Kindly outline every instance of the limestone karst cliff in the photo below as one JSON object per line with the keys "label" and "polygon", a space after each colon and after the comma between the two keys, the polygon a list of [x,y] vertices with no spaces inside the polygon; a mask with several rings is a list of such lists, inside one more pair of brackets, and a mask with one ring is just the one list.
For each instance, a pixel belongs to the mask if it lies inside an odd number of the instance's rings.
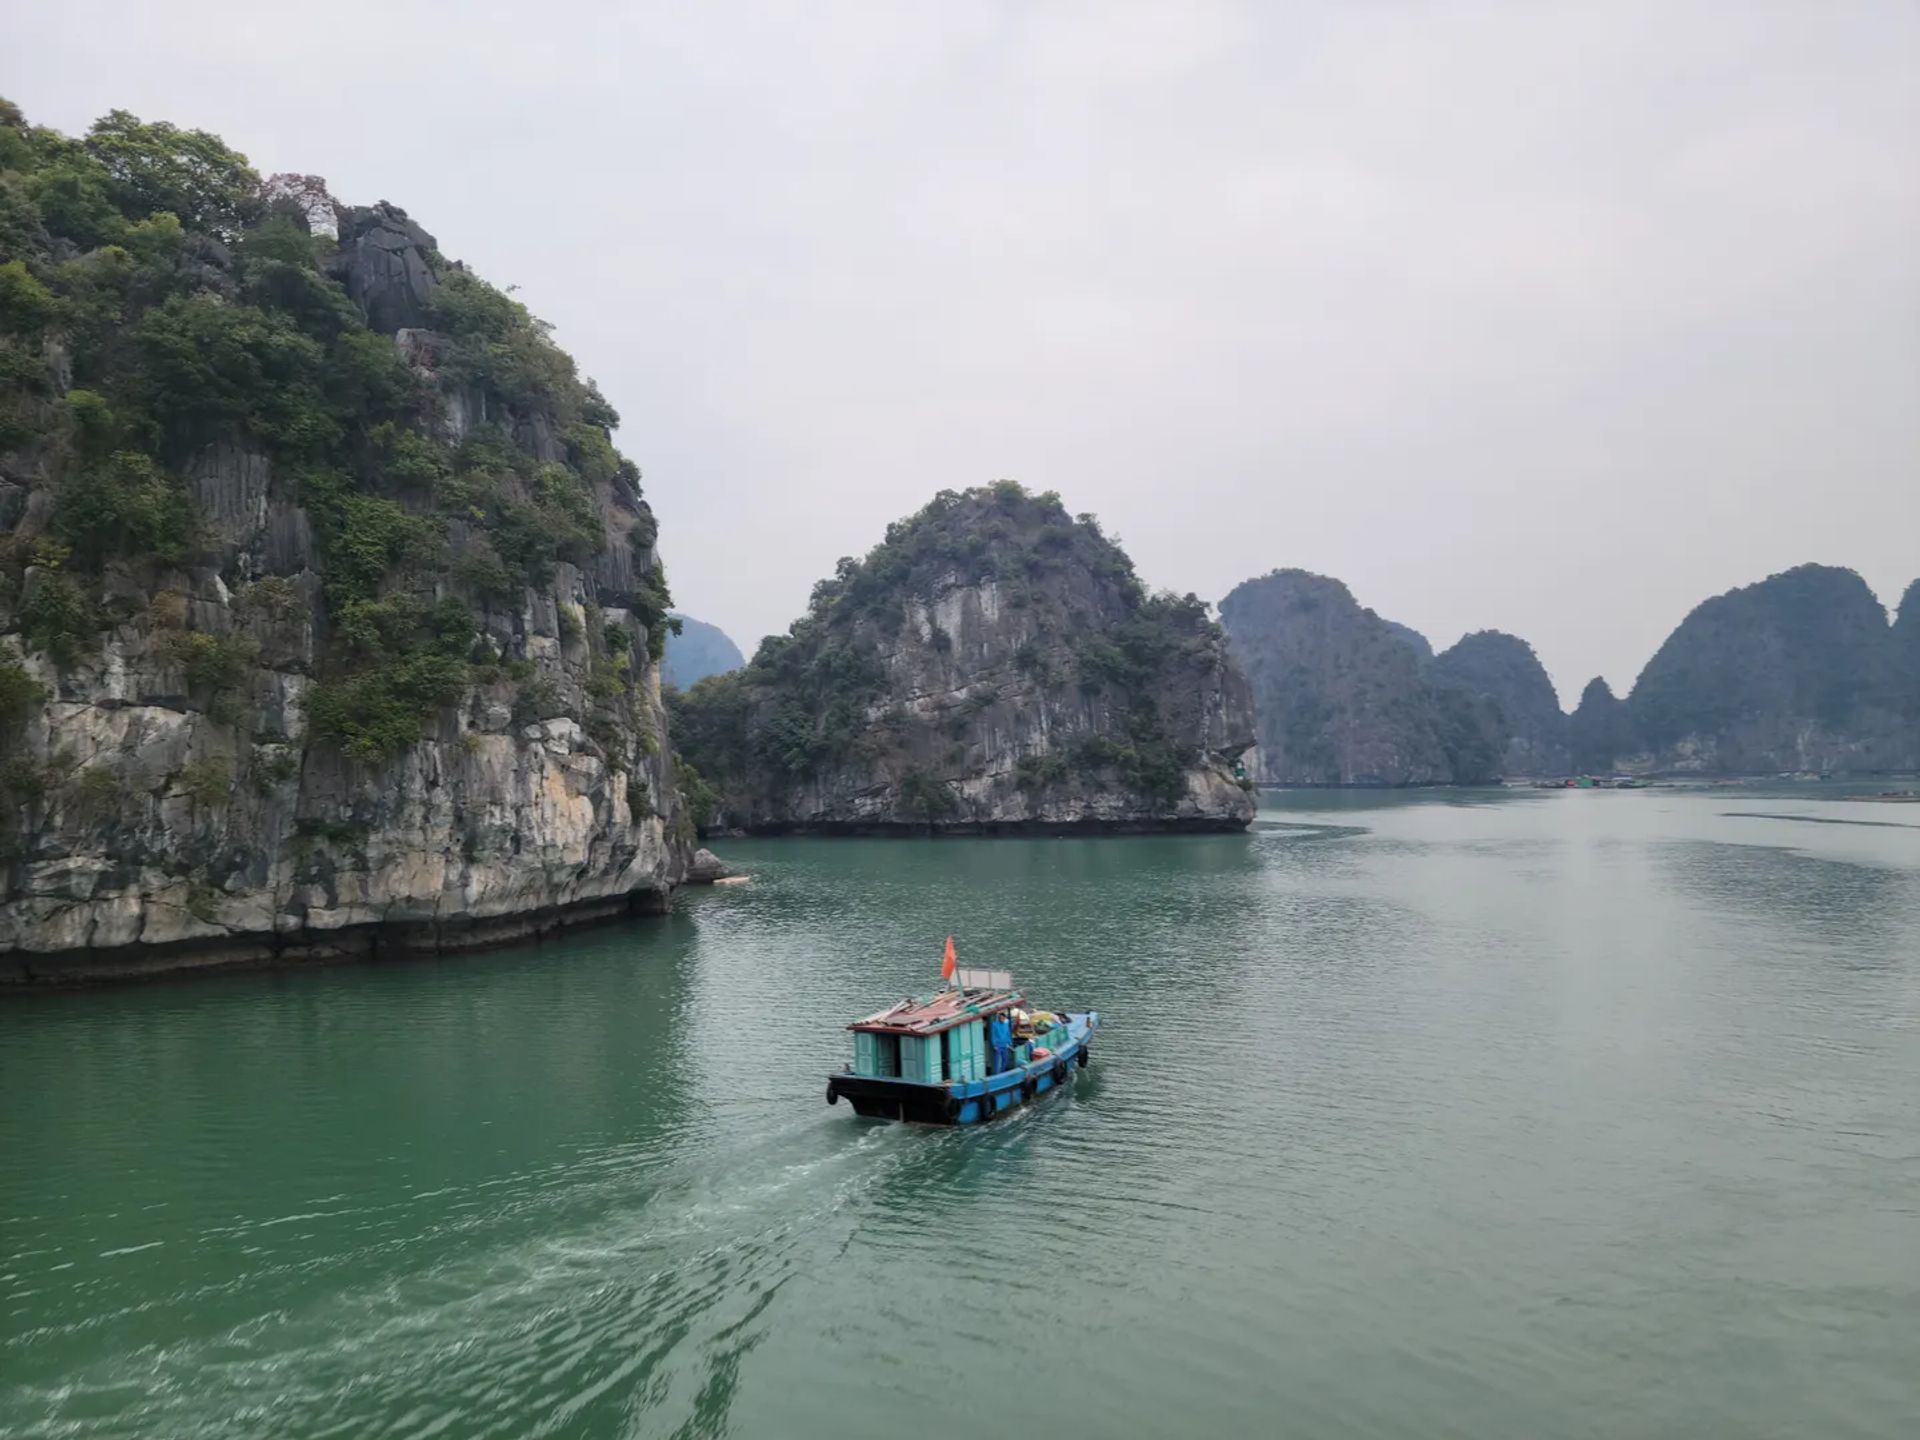
{"label": "limestone karst cliff", "polygon": [[1435,658],[1430,673],[1434,679],[1492,702],[1499,712],[1503,746],[1502,771],[1505,776],[1551,777],[1564,775],[1569,767],[1568,718],[1561,710],[1552,682],[1530,645],[1518,637],[1491,629],[1468,634]]}
{"label": "limestone karst cliff", "polygon": [[1908,585],[1897,611],[1890,633],[1890,655],[1891,687],[1897,712],[1911,717],[1920,725],[1920,578]]}
{"label": "limestone karst cliff", "polygon": [[1246,684],[1228,658],[1224,639],[1199,600],[1146,594],[1126,557],[1088,517],[1070,518],[1058,499],[1002,483],[962,493],[944,492],[920,513],[889,528],[885,542],[816,586],[809,612],[784,636],[765,641],[746,670],[702,681],[675,702],[675,729],[711,822],[761,831],[862,832],[1234,829],[1250,823],[1255,801],[1234,774],[1234,762],[1254,737]]}
{"label": "limestone karst cliff", "polygon": [[1257,779],[1273,785],[1412,785],[1485,782],[1500,776],[1504,741],[1496,705],[1431,677],[1429,663],[1404,630],[1357,603],[1343,582],[1288,568],[1240,584],[1221,602],[1220,614],[1235,655],[1249,677],[1259,721],[1259,745],[1252,757]]}
{"label": "limestone karst cliff", "polygon": [[1585,774],[1608,774],[1614,772],[1624,758],[1638,755],[1642,748],[1635,737],[1631,715],[1626,702],[1616,697],[1604,678],[1594,677],[1583,690],[1579,703],[1569,718],[1569,756],[1572,770]]}
{"label": "limestone karst cliff", "polygon": [[1613,758],[1619,765],[1665,773],[1766,774],[1781,771],[1887,771],[1920,767],[1920,691],[1911,685],[1913,590],[1894,625],[1866,583],[1851,569],[1806,564],[1704,601],[1681,622],[1643,669],[1627,701],[1637,753]]}
{"label": "limestone karst cliff", "polygon": [[0,104],[0,783],[6,804],[0,976],[16,979],[395,949],[447,949],[662,904],[690,854],[691,826],[679,813],[657,674],[667,599],[637,470],[611,447],[614,412],[523,307],[456,264],[399,208],[338,205],[312,177],[261,179],[214,137],[112,114],[81,141],[30,127]]}
{"label": "limestone karst cliff", "polygon": [[1783,771],[1873,774],[1920,769],[1920,581],[1908,588],[1893,622],[1863,580],[1851,570],[1806,564],[1701,603],[1672,632],[1622,700],[1599,678],[1588,684],[1573,715],[1562,714],[1550,679],[1527,642],[1496,631],[1474,632],[1431,659],[1423,638],[1361,607],[1341,582],[1297,570],[1276,571],[1236,587],[1221,604],[1221,620],[1253,690],[1261,739],[1249,762],[1260,782],[1278,785],[1421,785],[1620,771],[1646,775],[1768,775]]}

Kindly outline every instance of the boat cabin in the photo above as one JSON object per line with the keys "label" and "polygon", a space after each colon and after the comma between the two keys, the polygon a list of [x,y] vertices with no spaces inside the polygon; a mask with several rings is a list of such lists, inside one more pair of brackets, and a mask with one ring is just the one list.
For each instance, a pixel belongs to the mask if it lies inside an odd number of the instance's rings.
{"label": "boat cabin", "polygon": [[992,1017],[1024,1004],[1024,996],[1012,986],[1009,972],[957,972],[958,987],[924,1001],[909,999],[848,1025],[854,1036],[853,1074],[864,1077],[905,1080],[925,1084],[983,1080],[988,1076],[990,1051],[986,1029]]}

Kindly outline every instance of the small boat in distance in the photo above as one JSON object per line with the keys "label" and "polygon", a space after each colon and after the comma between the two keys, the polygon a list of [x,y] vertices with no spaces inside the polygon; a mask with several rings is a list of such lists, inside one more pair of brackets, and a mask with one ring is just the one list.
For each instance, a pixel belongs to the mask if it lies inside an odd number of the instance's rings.
{"label": "small boat in distance", "polygon": [[950,941],[947,974],[953,986],[924,1001],[911,998],[848,1025],[854,1037],[853,1064],[829,1077],[826,1100],[832,1105],[845,1097],[862,1117],[945,1125],[981,1123],[1065,1084],[1075,1067],[1089,1064],[1091,1039],[1101,1020],[1097,1011],[1067,1013],[1028,1009],[1009,972],[954,969]]}

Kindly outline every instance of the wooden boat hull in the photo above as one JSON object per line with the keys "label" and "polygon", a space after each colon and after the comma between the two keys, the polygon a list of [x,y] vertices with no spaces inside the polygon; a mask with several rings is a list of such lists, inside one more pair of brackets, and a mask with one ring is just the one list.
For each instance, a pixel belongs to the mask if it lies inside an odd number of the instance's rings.
{"label": "wooden boat hull", "polygon": [[827,1096],[829,1105],[845,1098],[860,1117],[924,1124],[959,1125],[985,1123],[1067,1084],[1075,1071],[1089,1064],[1091,1040],[1100,1023],[1098,1011],[1067,1015],[1070,1039],[1053,1054],[978,1081],[958,1081],[936,1084],[856,1074],[850,1069],[829,1076]]}

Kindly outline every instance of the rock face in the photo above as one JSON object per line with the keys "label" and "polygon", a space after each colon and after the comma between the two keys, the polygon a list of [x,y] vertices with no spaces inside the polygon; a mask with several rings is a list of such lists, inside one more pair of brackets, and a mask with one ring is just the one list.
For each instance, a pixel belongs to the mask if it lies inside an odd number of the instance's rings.
{"label": "rock face", "polygon": [[868,832],[1243,829],[1255,813],[1253,797],[1234,775],[1234,761],[1254,738],[1248,693],[1201,601],[1145,595],[1126,558],[1088,518],[1071,519],[1053,495],[1031,496],[1009,481],[987,489],[940,494],[924,511],[889,528],[885,543],[816,586],[811,610],[786,636],[768,640],[745,671],[702,681],[675,704],[676,737],[712,793],[713,822],[756,831]]}
{"label": "rock face", "polygon": [[1502,770],[1506,776],[1550,777],[1564,775],[1569,769],[1568,718],[1561,710],[1550,679],[1528,642],[1503,632],[1486,630],[1467,635],[1433,660],[1432,677],[1490,701],[1498,708],[1506,738]]}
{"label": "rock face", "polygon": [[678,633],[669,632],[662,668],[663,683],[684,690],[706,677],[740,669],[746,660],[733,641],[717,627],[684,615],[675,615],[681,628]]}
{"label": "rock face", "polygon": [[709,849],[701,848],[696,851],[687,868],[685,879],[686,884],[711,884],[733,875],[735,871]]}
{"label": "rock face", "polygon": [[1920,580],[1915,580],[1907,589],[1900,604],[1891,633],[1891,655],[1892,687],[1896,700],[1896,708],[1900,713],[1920,719]]}
{"label": "rock face", "polygon": [[1482,701],[1455,688],[1433,683],[1417,650],[1389,623],[1357,602],[1343,582],[1299,570],[1279,570],[1237,586],[1220,604],[1221,618],[1236,657],[1248,675],[1259,719],[1259,742],[1252,767],[1259,782],[1277,785],[1414,785],[1485,782],[1499,775],[1502,744],[1496,714]]}
{"label": "rock face", "polygon": [[[392,205],[337,211],[340,247],[316,266],[304,217],[249,209],[240,191],[227,211],[236,249],[161,229],[116,261],[49,218],[47,247],[25,269],[49,286],[143,266],[126,310],[98,318],[80,289],[36,331],[4,338],[9,428],[0,437],[0,781],[7,803],[0,981],[97,977],[210,964],[462,947],[663,906],[692,853],[692,826],[679,809],[656,667],[664,610],[650,513],[608,439],[613,413],[515,303],[439,260],[433,239]],[[137,233],[145,222],[130,208],[107,233]]]}
{"label": "rock face", "polygon": [[1411,649],[1422,662],[1433,660],[1434,654],[1431,644],[1423,634],[1411,627],[1389,620],[1382,620],[1388,630]]}
{"label": "rock face", "polygon": [[428,301],[440,278],[434,260],[437,249],[434,239],[400,209],[384,202],[372,207],[355,207],[338,211],[340,267],[349,297],[365,312],[370,329],[392,335],[403,329],[429,328]]}
{"label": "rock face", "polygon": [[1626,702],[1618,699],[1603,678],[1595,677],[1584,689],[1578,705],[1569,720],[1570,767],[1573,771],[1583,774],[1612,774],[1623,758],[1637,755],[1642,748],[1634,732],[1632,718]]}
{"label": "rock face", "polygon": [[1635,738],[1645,753],[1615,759],[1633,768],[1673,773],[1760,774],[1788,771],[1885,771],[1920,766],[1920,708],[1906,682],[1913,624],[1904,603],[1900,624],[1890,627],[1884,610],[1861,578],[1851,570],[1808,564],[1706,601],[1687,616],[1642,671],[1628,702]]}

